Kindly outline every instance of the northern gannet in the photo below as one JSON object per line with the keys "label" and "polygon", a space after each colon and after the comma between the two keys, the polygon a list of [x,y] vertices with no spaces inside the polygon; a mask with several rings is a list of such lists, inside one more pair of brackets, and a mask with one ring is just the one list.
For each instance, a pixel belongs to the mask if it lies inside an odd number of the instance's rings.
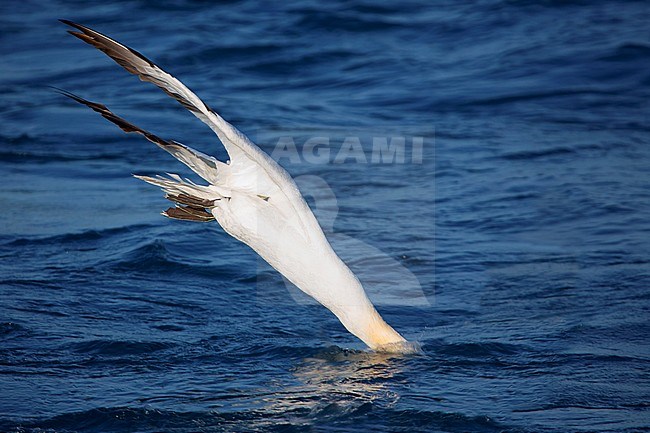
{"label": "northern gannet", "polygon": [[419,351],[417,344],[408,342],[396,331],[384,321],[367,296],[359,280],[333,250],[314,215],[288,172],[238,130],[209,107],[183,84],[138,52],[88,27],[66,20],[60,21],[74,28],[69,33],[100,50],[129,72],[157,86],[177,101],[212,129],[226,149],[231,161],[225,163],[173,140],[166,140],[136,126],[113,113],[105,105],[89,101],[68,92],[61,91],[65,95],[97,112],[126,132],[138,133],[168,152],[206,181],[209,185],[200,185],[174,174],[152,177],[134,175],[139,179],[162,188],[166,198],[176,204],[161,214],[167,217],[182,220],[206,222],[216,220],[226,233],[249,246],[267,262],[296,286],[328,309],[339,319],[346,329],[375,351],[410,353]]}

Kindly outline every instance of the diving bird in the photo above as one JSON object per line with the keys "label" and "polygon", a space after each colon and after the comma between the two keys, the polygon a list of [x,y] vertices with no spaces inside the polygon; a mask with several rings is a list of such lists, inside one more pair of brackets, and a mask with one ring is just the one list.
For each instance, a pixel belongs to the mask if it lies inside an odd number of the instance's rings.
{"label": "diving bird", "polygon": [[128,133],[138,133],[175,157],[206,181],[208,185],[200,185],[174,174],[152,177],[134,175],[139,179],[159,187],[164,191],[166,198],[176,204],[162,213],[166,217],[188,221],[207,222],[216,220],[226,233],[249,246],[275,269],[301,290],[327,308],[338,318],[345,328],[372,349],[378,351],[409,353],[418,351],[417,345],[406,341],[402,336],[384,321],[367,296],[359,280],[333,250],[318,222],[289,173],[238,130],[207,105],[182,83],[138,52],[88,27],[66,20],[60,20],[73,28],[69,33],[103,52],[129,72],[156,85],[211,128],[225,148],[231,160],[223,162],[175,141],[163,139],[119,117],[102,104],[89,101],[66,91],[61,93],[93,110]]}

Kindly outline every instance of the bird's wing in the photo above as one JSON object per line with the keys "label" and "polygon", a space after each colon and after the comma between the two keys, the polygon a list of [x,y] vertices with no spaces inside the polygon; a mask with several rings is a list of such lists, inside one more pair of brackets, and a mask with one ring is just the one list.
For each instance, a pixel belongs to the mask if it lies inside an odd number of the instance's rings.
{"label": "bird's wing", "polygon": [[99,103],[89,101],[65,90],[57,89],[62,94],[90,108],[101,115],[127,133],[136,133],[142,135],[149,141],[157,145],[164,150],[186,165],[205,180],[213,184],[218,184],[220,171],[225,170],[229,168],[226,164],[187,146],[173,140],[169,140],[163,139],[135,125],[116,115],[104,105]]}
{"label": "bird's wing", "polygon": [[252,182],[255,194],[273,198],[277,197],[277,201],[285,201],[299,216],[306,234],[318,224],[290,175],[275,161],[253,143],[243,134],[210,108],[179,80],[170,75],[140,53],[116,41],[109,37],[87,27],[68,20],[60,20],[64,23],[78,30],[69,33],[102,51],[129,72],[138,76],[141,80],[153,83],[179,102],[214,131],[228,152],[232,169],[231,174],[256,172],[260,175]]}
{"label": "bird's wing", "polygon": [[215,132],[226,148],[231,159],[236,159],[241,153],[257,163],[260,158],[266,163],[271,159],[238,130],[223,119],[181,82],[138,52],[116,41],[111,38],[85,26],[66,20],[60,21],[79,30],[80,32],[70,30],[69,33],[102,51],[129,72],[138,76],[141,80],[155,84],[205,123]]}

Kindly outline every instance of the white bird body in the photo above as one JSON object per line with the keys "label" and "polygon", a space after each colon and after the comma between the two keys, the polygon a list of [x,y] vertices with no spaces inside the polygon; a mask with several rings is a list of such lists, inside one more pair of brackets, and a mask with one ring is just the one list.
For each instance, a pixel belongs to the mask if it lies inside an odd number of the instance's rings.
{"label": "white bird body", "polygon": [[213,111],[183,84],[137,52],[92,29],[67,21],[63,22],[81,31],[70,33],[101,50],[130,72],[139,76],[142,80],[152,82],[180,102],[214,131],[227,150],[230,161],[225,163],[176,142],[164,140],[125,121],[100,104],[94,103],[68,93],[66,95],[88,106],[127,132],[139,133],[176,157],[210,184],[198,185],[170,173],[169,178],[136,176],[144,181],[162,187],[169,199],[177,203],[177,207],[169,209],[162,214],[173,218],[197,221],[208,221],[215,219],[228,234],[249,246],[274,268],[300,289],[333,312],[347,329],[373,349],[397,352],[416,352],[418,347],[409,343],[382,319],[367,296],[359,280],[333,250],[314,215],[288,172],[235,128]]}

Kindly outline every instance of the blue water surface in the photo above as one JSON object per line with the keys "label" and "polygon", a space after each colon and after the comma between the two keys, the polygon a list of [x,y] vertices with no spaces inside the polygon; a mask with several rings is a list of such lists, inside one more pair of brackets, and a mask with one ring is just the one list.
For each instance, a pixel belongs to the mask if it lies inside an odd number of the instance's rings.
{"label": "blue water surface", "polygon": [[[650,262],[650,7],[646,1],[546,1],[406,2],[117,1],[107,2],[8,0],[0,5],[0,432],[347,432],[634,432],[650,430]],[[227,160],[227,155],[212,132],[162,92],[123,71],[105,55],[68,35],[59,17],[81,22],[108,34],[144,53],[195,90],[207,103],[273,155],[295,176],[336,249],[357,273],[388,323],[422,346],[423,355],[397,356],[369,352],[325,309],[310,302],[245,246],[225,234],[218,225],[171,221],[158,214],[169,206],[159,191],[129,176],[133,174],[190,173],[169,155],[139,137],[129,136],[47,86],[62,88],[103,103],[140,126]],[[387,154],[373,162],[373,138],[404,137],[405,157]],[[309,161],[303,143],[314,137],[326,137],[330,157]]]}

